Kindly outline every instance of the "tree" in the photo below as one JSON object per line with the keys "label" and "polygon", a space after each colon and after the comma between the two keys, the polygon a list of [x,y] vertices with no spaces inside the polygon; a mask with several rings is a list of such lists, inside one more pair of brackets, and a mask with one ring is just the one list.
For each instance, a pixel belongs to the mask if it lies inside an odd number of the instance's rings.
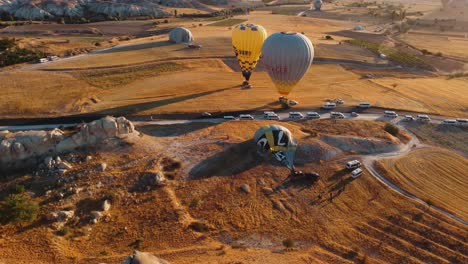
{"label": "tree", "polygon": [[4,202],[0,203],[0,223],[6,224],[11,223],[19,224],[32,222],[36,219],[39,209],[39,205],[30,199],[31,198],[24,194],[10,194],[5,200]]}
{"label": "tree", "polygon": [[177,17],[177,10],[174,10],[174,16]]}
{"label": "tree", "polygon": [[10,49],[14,47],[15,47],[16,43],[15,45],[16,39],[14,38],[9,38],[3,37],[5,38],[0,39],[0,52],[2,52]]}
{"label": "tree", "polygon": [[60,24],[65,24],[65,20],[64,17],[60,17],[59,19],[58,17],[57,23]]}

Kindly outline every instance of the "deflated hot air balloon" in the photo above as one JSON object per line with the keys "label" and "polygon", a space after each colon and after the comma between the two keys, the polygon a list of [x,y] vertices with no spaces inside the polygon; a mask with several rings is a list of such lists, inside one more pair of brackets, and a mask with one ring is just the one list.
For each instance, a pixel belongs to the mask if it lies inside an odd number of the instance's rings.
{"label": "deflated hot air balloon", "polygon": [[240,24],[233,29],[232,34],[232,44],[242,72],[243,77],[244,75],[245,80],[242,85],[245,88],[250,88],[251,86],[249,83],[250,76],[258,61],[261,54],[262,45],[265,40],[267,36],[266,30],[262,26],[253,24]]}
{"label": "deflated hot air balloon", "polygon": [[258,147],[260,151],[264,152],[268,152],[272,153],[274,157],[288,167],[289,169],[294,170],[294,161],[297,144],[293,139],[290,131],[286,128],[282,126],[278,125],[266,125],[257,130],[254,136],[254,140]]}
{"label": "deflated hot air balloon", "polygon": [[188,29],[181,27],[180,27],[172,29],[169,33],[169,41],[175,43],[179,44],[180,43],[188,43],[188,44],[192,43],[194,39],[193,38],[192,33]]}
{"label": "deflated hot air balloon", "polygon": [[293,32],[282,32],[273,34],[266,39],[262,48],[262,62],[266,68],[270,77],[274,83],[278,91],[282,95],[288,95],[308,70],[313,60],[314,54],[314,49],[310,40],[302,34]]}

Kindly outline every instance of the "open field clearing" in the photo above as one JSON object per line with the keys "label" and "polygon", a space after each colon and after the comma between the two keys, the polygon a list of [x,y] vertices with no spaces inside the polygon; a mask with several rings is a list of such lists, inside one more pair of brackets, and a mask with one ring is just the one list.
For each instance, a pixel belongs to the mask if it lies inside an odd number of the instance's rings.
{"label": "open field clearing", "polygon": [[[174,263],[213,263],[239,261],[250,263],[305,263],[353,263],[366,261],[372,263],[462,263],[467,259],[468,249],[465,239],[468,234],[465,227],[399,195],[385,187],[367,173],[353,181],[343,169],[344,159],[339,149],[321,140],[338,132],[335,124],[329,120],[322,120],[318,125],[313,122],[295,123],[284,123],[302,143],[296,157],[302,162],[297,169],[320,172],[320,180],[313,182],[306,180],[287,182],[288,170],[271,159],[258,157],[251,139],[256,129],[271,122],[265,121],[242,121],[219,124],[187,126],[184,130],[170,129],[175,135],[159,134],[163,127],[144,127],[142,136],[129,137],[123,142],[110,142],[79,152],[78,156],[92,155],[93,161],[74,163],[66,179],[74,178],[73,182],[65,182],[53,193],[73,187],[85,187],[86,191],[68,195],[60,200],[43,195],[46,178],[27,175],[17,178],[14,182],[0,181],[2,190],[13,184],[22,184],[38,194],[34,199],[43,203],[41,215],[63,208],[75,209],[78,215],[86,215],[107,196],[112,202],[109,216],[95,225],[88,224],[85,217],[67,223],[67,232],[61,236],[57,235],[50,222],[38,220],[20,232],[15,225],[0,226],[1,237],[0,259],[9,263],[29,262],[33,257],[36,263],[52,263],[95,262],[118,263],[136,247],[153,253]],[[399,141],[382,131],[382,124],[375,122],[343,122],[341,129],[347,128],[343,136],[354,142],[355,138],[373,135],[392,144]],[[167,183],[164,187],[140,189],[142,179],[157,171],[167,176]],[[295,250],[284,250],[283,241],[289,239],[294,240]],[[94,170],[102,161],[109,165],[104,173]],[[250,192],[241,191],[242,184],[249,185]],[[313,134],[319,128],[320,135]]]}
{"label": "open field clearing", "polygon": [[[234,56],[231,41],[231,31],[228,27],[214,26],[192,27],[193,22],[188,21],[186,22],[174,22],[173,26],[188,26],[195,38],[195,43],[200,44],[204,47],[199,50],[186,49],[185,45],[173,45],[167,41],[167,35],[156,36],[152,38],[146,43],[137,42],[139,45],[127,45],[115,48],[73,60],[53,63],[44,68],[81,68],[106,66],[132,64],[171,58],[187,58],[202,57],[225,56]],[[323,37],[329,32],[341,30],[345,23],[337,21],[298,17],[294,17],[278,15],[273,16],[266,12],[252,12],[250,16],[238,16],[239,21],[245,19],[249,22],[264,25],[269,34],[280,31],[288,30],[293,31],[304,32],[314,43],[316,50],[316,56],[323,57],[350,59],[373,62],[375,57],[371,52],[362,49],[349,47],[348,45],[338,45],[339,40],[344,39],[339,37],[335,40],[324,40]],[[222,21],[215,23],[222,23]]]}
{"label": "open field clearing", "polygon": [[[19,104],[24,100],[34,101],[38,111],[14,111],[4,110],[3,115],[15,113],[20,115],[37,116],[41,113],[73,113],[82,112],[119,115],[134,114],[199,113],[206,111],[214,112],[221,111],[260,110],[279,109],[276,91],[266,72],[260,71],[254,72],[252,76],[253,90],[241,90],[239,86],[242,78],[240,73],[235,72],[220,59],[204,60],[184,60],[144,66],[94,71],[78,71],[69,75],[64,73],[58,74],[47,72],[20,72],[1,75],[0,87],[14,87],[15,93],[1,99],[4,105]],[[347,105],[354,105],[362,101],[370,101],[374,106],[452,116],[464,116],[467,98],[464,92],[467,80],[463,78],[448,80],[444,78],[421,78],[403,79],[389,78],[366,80],[336,65],[313,65],[304,78],[290,95],[291,99],[299,99],[300,105],[296,109],[309,108],[319,108],[323,103],[325,98],[343,98]],[[70,94],[65,98],[53,99],[57,85],[57,76],[65,76],[75,82],[71,87],[78,87],[84,84],[83,91],[93,91],[92,95]],[[55,104],[41,103],[40,99],[33,96],[38,89],[39,84],[32,85],[27,81],[30,74],[41,76],[40,89],[53,100],[68,101],[67,107],[55,108]],[[80,99],[95,96],[99,102],[92,103]],[[229,61],[228,65],[236,65],[235,61]]]}
{"label": "open field clearing", "polygon": [[14,72],[0,75],[0,90],[4,93],[0,98],[0,111],[4,117],[12,114],[15,116],[22,115],[26,116],[51,115],[62,115],[62,113],[79,111],[80,105],[89,103],[90,98],[98,89],[67,74],[39,72]]}
{"label": "open field clearing", "polygon": [[380,161],[380,166],[390,180],[404,189],[428,202],[452,212],[458,215],[464,219],[468,219],[468,199],[466,191],[468,187],[468,181],[465,174],[468,170],[468,160],[464,157],[446,149],[432,148],[424,148],[415,151],[403,157],[396,159],[388,159]]}
{"label": "open field clearing", "polygon": [[[419,107],[402,105],[396,108],[403,109],[410,109],[414,111],[434,113],[437,114],[462,117],[466,115],[467,108],[468,94],[467,92],[468,78],[463,78],[447,80],[446,78],[429,78],[407,79],[383,78],[372,80],[372,82],[383,86],[390,92],[396,93],[405,98],[412,99],[420,104]],[[380,106],[392,108],[384,103]]]}
{"label": "open field clearing", "polygon": [[445,55],[462,58],[468,60],[468,49],[465,48],[468,46],[468,39],[463,37],[464,36],[456,37],[446,36],[434,34],[419,34],[410,32],[409,34],[404,34],[399,37],[407,43],[418,48],[419,50],[425,49],[430,52],[435,53],[439,52]]}

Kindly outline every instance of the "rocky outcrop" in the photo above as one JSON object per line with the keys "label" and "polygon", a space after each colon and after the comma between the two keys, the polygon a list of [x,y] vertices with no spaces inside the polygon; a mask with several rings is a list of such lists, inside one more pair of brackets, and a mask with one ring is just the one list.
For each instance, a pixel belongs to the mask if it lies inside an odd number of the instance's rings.
{"label": "rocky outcrop", "polygon": [[132,123],[123,117],[116,118],[112,117],[106,117],[87,124],[84,124],[77,127],[77,131],[71,135],[67,135],[59,129],[55,129],[51,131],[31,131],[9,132],[8,131],[0,132],[0,168],[5,169],[17,167],[23,162],[42,161],[51,163],[51,166],[61,166],[56,168],[64,170],[70,169],[66,163],[54,161],[52,165],[52,158],[44,160],[43,156],[52,156],[64,152],[70,151],[79,147],[97,144],[109,138],[122,137],[137,133]]}
{"label": "rocky outcrop", "polygon": [[0,0],[0,12],[5,12],[10,14],[19,19],[24,19],[39,20],[60,17],[84,17],[98,14],[102,14],[108,16],[123,17],[149,16],[154,17],[162,17],[168,14],[161,10],[159,5],[161,1],[118,0],[108,1],[90,0],[49,0],[35,1],[13,0]]}

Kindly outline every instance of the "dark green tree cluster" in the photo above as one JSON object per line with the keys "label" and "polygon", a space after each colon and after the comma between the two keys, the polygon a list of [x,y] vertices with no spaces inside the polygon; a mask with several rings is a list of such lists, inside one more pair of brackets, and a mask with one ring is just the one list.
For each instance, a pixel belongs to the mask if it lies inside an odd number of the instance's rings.
{"label": "dark green tree cluster", "polygon": [[0,67],[3,67],[20,63],[37,61],[45,55],[40,52],[34,51],[27,49],[18,47],[16,43],[16,38],[2,38],[0,41]]}

